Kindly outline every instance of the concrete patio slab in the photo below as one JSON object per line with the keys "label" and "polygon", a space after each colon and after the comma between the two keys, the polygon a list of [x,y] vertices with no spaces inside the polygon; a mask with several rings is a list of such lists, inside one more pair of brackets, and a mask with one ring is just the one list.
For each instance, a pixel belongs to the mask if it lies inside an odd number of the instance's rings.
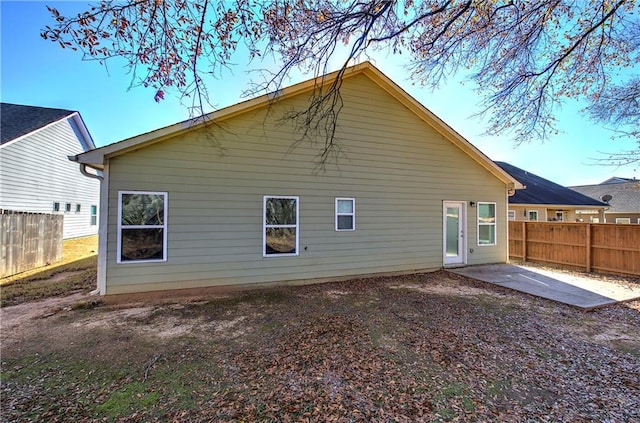
{"label": "concrete patio slab", "polygon": [[494,265],[482,265],[451,269],[446,270],[450,272],[519,291],[584,309],[591,309],[608,305],[640,298],[640,287],[631,287],[584,276],[561,272],[557,272],[519,265],[505,264],[496,264]]}

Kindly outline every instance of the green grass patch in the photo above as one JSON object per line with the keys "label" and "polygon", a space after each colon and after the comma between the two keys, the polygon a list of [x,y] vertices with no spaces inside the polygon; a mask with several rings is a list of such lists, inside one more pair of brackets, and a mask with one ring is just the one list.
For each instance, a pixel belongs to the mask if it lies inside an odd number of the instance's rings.
{"label": "green grass patch", "polygon": [[124,385],[110,395],[105,402],[96,407],[97,412],[109,418],[114,419],[123,416],[127,416],[139,409],[146,409],[157,406],[160,395],[159,392],[149,391],[149,386],[139,381],[135,381]]}

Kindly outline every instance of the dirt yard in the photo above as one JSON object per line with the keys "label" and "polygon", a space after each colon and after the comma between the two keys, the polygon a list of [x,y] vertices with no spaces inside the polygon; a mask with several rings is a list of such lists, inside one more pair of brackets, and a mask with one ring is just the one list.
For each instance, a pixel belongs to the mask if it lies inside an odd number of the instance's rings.
{"label": "dirt yard", "polygon": [[640,419],[640,301],[585,312],[443,272],[406,277],[370,279],[311,286],[252,291],[220,297],[171,303],[103,307],[84,293],[2,308],[2,421],[318,421],[576,421],[632,422]]}

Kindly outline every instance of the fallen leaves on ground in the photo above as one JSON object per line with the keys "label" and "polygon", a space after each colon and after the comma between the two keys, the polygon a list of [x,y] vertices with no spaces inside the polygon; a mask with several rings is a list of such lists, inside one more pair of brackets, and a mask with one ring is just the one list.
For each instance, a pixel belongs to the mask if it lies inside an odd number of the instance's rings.
{"label": "fallen leaves on ground", "polygon": [[608,421],[623,422],[640,420],[640,316],[636,302],[586,312],[442,272],[403,277],[364,279],[330,284],[252,291],[200,302],[71,310],[25,324],[23,335],[14,334],[2,348],[2,421],[26,421],[44,419],[51,421],[328,421]]}

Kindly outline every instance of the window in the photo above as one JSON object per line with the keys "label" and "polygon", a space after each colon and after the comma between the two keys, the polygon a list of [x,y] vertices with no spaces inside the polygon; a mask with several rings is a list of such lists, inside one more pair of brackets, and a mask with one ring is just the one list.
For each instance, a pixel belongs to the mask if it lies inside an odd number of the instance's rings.
{"label": "window", "polygon": [[118,232],[117,263],[132,262],[166,261],[167,257],[167,193],[155,192],[130,192],[120,191],[119,195],[118,210]]}
{"label": "window", "polygon": [[631,223],[631,219],[629,218],[616,218],[615,221],[616,224],[629,224]]}
{"label": "window", "polygon": [[280,256],[298,256],[298,197],[264,196],[263,201],[263,257]]}
{"label": "window", "polygon": [[75,211],[75,213],[80,213],[81,211],[81,204],[76,204]]}
{"label": "window", "polygon": [[478,245],[496,245],[496,203],[486,203],[478,202]]}
{"label": "window", "polygon": [[528,220],[531,221],[538,221],[538,211],[536,210],[531,210],[529,211],[528,212]]}
{"label": "window", "polygon": [[508,220],[511,221],[515,221],[516,219],[516,214],[515,210],[508,210]]}
{"label": "window", "polygon": [[53,212],[60,212],[60,203],[58,202],[54,202],[53,205],[53,209],[52,207]]}
{"label": "window", "polygon": [[591,217],[590,219],[591,223],[599,223],[600,219],[599,221],[599,217]]}
{"label": "window", "polygon": [[94,226],[97,225],[97,205],[91,205],[91,211],[90,222],[90,226]]}
{"label": "window", "polygon": [[351,231],[355,230],[355,200],[352,198],[335,198],[335,231]]}
{"label": "window", "polygon": [[556,221],[563,221],[564,215],[565,214],[561,211],[557,211],[556,214]]}
{"label": "window", "polygon": [[65,213],[67,213],[71,212],[71,203],[65,203]]}

